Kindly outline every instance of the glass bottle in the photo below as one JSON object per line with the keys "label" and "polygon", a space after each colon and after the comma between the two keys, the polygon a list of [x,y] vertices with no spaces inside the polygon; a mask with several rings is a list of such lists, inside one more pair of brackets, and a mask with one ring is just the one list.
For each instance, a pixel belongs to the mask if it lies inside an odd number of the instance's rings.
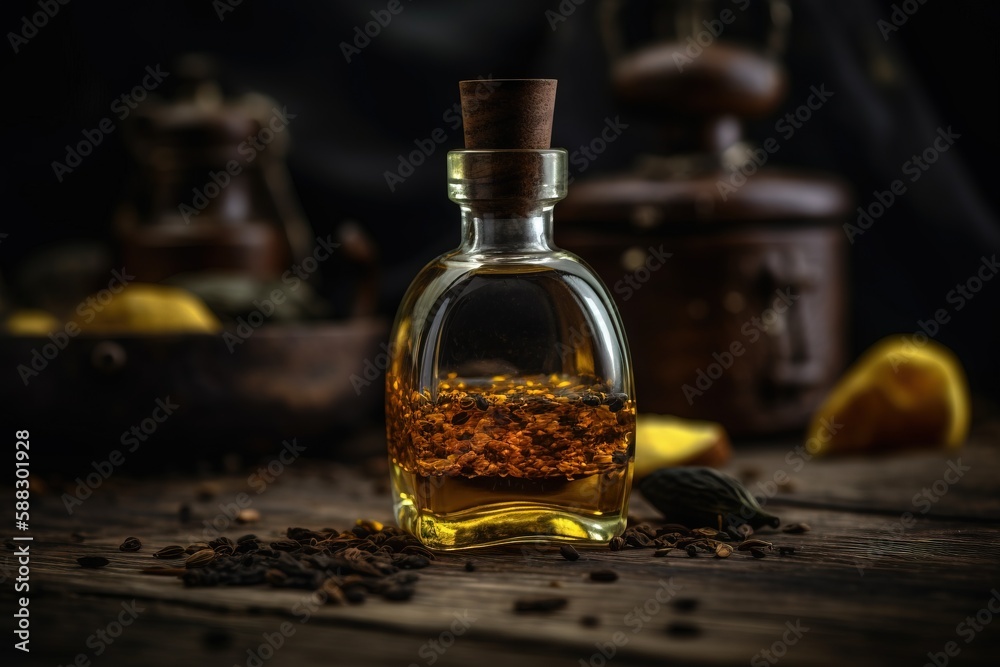
{"label": "glass bottle", "polygon": [[[499,80],[485,102],[473,95],[473,82],[462,82],[467,148],[448,153],[448,196],[461,207],[462,245],[428,264],[413,281],[400,306],[391,337],[392,358],[387,373],[386,417],[394,507],[399,524],[431,548],[452,549],[520,541],[605,542],[625,529],[634,453],[635,408],[631,363],[620,317],[604,283],[577,257],[552,244],[553,207],[567,192],[567,151],[548,148],[551,119],[543,141],[520,139],[489,124],[518,113],[528,125],[536,120],[540,87],[554,100],[554,80]],[[477,113],[483,118],[489,138],[475,137]],[[514,149],[481,148],[514,143]]]}

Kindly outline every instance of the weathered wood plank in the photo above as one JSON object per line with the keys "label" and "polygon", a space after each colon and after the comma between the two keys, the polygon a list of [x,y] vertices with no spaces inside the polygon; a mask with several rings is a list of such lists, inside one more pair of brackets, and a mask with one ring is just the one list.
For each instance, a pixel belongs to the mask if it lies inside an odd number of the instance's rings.
{"label": "weathered wood plank", "polygon": [[[389,519],[386,497],[352,467],[314,464],[292,466],[258,495],[243,476],[215,480],[216,498],[197,501],[198,480],[138,481],[114,477],[69,516],[55,492],[33,504],[32,595],[35,650],[28,664],[66,664],[82,651],[97,665],[246,665],[248,654],[285,623],[295,630],[283,648],[263,664],[430,665],[454,664],[599,665],[614,646],[616,664],[748,664],[774,645],[788,664],[920,665],[953,640],[962,652],[951,664],[991,664],[1000,643],[1000,622],[989,624],[967,644],[956,626],[986,607],[992,590],[1000,587],[1000,526],[983,521],[993,513],[998,465],[996,451],[982,444],[959,454],[972,469],[924,514],[913,510],[912,494],[941,476],[942,452],[875,461],[812,461],[802,468],[796,492],[773,497],[784,522],[805,521],[814,527],[807,535],[761,534],[797,548],[795,556],[753,559],[739,553],[726,560],[675,554],[653,559],[650,550],[618,552],[587,548],[578,562],[564,561],[553,547],[509,547],[442,555],[431,567],[421,571],[417,595],[406,604],[371,600],[359,606],[310,608],[309,593],[263,587],[190,589],[173,579],[138,574],[157,547],[203,539],[204,527],[243,491],[264,517],[257,526],[227,526],[223,533],[234,537],[246,532],[277,539],[288,525],[345,527],[358,517]],[[99,657],[86,639],[108,623],[132,599],[147,610]],[[512,603],[521,596],[566,596],[566,608],[546,615],[515,615]],[[739,454],[739,465],[755,465],[768,479],[784,462],[785,450],[779,447]],[[429,641],[448,642],[455,617],[475,619],[440,657]],[[74,557],[89,553],[108,555],[113,564],[101,570],[81,570]],[[616,569],[621,579],[612,583],[591,583],[586,574],[597,567]],[[142,552],[120,554],[116,546],[130,533],[144,540]],[[181,525],[176,513],[181,503],[190,503],[197,520]],[[677,598],[695,599],[695,608],[686,612],[672,605]],[[652,517],[649,507],[636,500],[632,513]],[[694,628],[694,637],[670,633],[670,626]],[[0,552],[0,567],[9,572],[10,551]],[[915,521],[900,528],[903,511],[915,512]],[[11,591],[5,583],[0,598],[8,609]],[[89,536],[80,544],[69,539],[74,530]],[[600,624],[586,628],[580,620],[595,615]],[[462,567],[471,558],[478,565],[473,573]],[[800,628],[801,638],[789,633],[788,623]],[[855,501],[863,511],[844,509]],[[796,639],[783,648],[783,636]],[[672,584],[675,597],[665,601]]]}

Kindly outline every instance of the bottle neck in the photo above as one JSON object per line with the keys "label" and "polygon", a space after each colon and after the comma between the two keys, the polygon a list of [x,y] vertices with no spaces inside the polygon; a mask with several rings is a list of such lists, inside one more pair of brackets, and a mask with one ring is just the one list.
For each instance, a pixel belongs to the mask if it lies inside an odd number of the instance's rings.
{"label": "bottle neck", "polygon": [[470,254],[495,253],[538,253],[549,252],[555,249],[552,238],[553,204],[541,205],[514,213],[496,211],[463,204],[461,208],[462,214],[462,241],[459,251]]}

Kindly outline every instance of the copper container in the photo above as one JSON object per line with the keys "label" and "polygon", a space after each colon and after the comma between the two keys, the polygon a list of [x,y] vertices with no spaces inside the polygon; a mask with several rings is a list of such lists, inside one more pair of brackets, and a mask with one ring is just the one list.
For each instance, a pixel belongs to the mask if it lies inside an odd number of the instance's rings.
{"label": "copper container", "polygon": [[608,178],[578,182],[558,209],[557,244],[584,257],[608,284],[618,302],[634,358],[637,393],[644,411],[719,421],[734,435],[765,435],[802,428],[841,371],[845,358],[846,239],[839,225],[850,211],[851,194],[839,179],[826,175],[773,167],[776,142],[754,146],[742,141],[739,117],[764,117],[774,112],[786,92],[785,72],[776,59],[718,41],[688,61],[688,44],[678,41],[648,46],[618,58],[612,80],[623,109],[622,118],[651,117],[663,126],[661,152],[641,157],[633,171]]}

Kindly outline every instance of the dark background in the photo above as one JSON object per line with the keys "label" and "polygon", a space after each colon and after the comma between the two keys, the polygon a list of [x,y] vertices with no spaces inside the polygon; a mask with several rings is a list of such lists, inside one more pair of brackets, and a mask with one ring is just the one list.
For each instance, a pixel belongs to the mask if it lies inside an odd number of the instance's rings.
{"label": "dark background", "polygon": [[[500,78],[544,77],[560,79],[552,145],[573,149],[597,135],[606,116],[619,114],[608,80],[609,59],[600,39],[597,0],[587,0],[553,32],[544,11],[559,9],[557,0],[475,2],[402,0],[405,9],[348,65],[338,45],[387,4],[379,0],[352,3],[244,1],[220,19],[211,2],[153,0],[146,2],[68,3],[15,55],[5,34],[20,30],[21,16],[39,11],[36,3],[6,3],[0,14],[3,104],[0,212],[0,273],[15,297],[22,264],[43,246],[80,240],[108,240],[111,215],[121,197],[129,165],[117,130],[59,184],[50,165],[110,112],[110,103],[142,80],[147,64],[169,71],[176,55],[193,51],[212,52],[223,65],[226,92],[262,91],[298,115],[289,128],[292,140],[289,164],[302,206],[317,235],[329,233],[346,219],[358,221],[378,244],[385,268],[380,307],[388,317],[420,265],[457,243],[458,212],[445,195],[445,150],[462,146],[461,128],[453,130],[442,116],[458,99],[457,81],[482,75]],[[836,172],[852,184],[861,204],[901,175],[901,164],[930,144],[938,127],[953,127],[963,138],[851,248],[851,340],[854,354],[889,332],[911,332],[945,303],[945,295],[1000,248],[996,157],[998,153],[998,4],[984,0],[929,0],[885,41],[875,21],[889,18],[893,3],[876,0],[792,0],[793,28],[785,59],[790,75],[789,110],[804,102],[811,85],[825,84],[837,94],[777,155],[777,163]],[[995,393],[999,368],[996,338],[1000,283],[990,283],[940,332],[938,339],[958,352],[978,390]],[[654,140],[656,126],[636,124],[579,178],[626,168]],[[390,193],[383,172],[398,169],[398,157],[441,126],[449,138],[411,178]],[[759,140],[774,135],[774,119],[783,112],[749,125],[749,134]]]}

